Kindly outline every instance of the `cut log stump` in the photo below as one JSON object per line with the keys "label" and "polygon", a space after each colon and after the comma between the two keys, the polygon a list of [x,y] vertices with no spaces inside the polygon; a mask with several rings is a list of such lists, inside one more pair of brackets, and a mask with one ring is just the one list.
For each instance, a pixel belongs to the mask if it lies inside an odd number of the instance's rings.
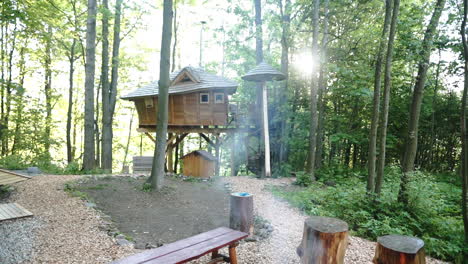
{"label": "cut log stump", "polygon": [[377,244],[374,258],[372,263],[379,264],[393,264],[397,263],[408,264],[425,264],[425,258],[424,243],[421,239],[414,237],[398,235],[388,235],[377,238]]}
{"label": "cut log stump", "polygon": [[314,216],[309,218],[305,221],[302,241],[297,250],[297,254],[300,256],[302,264],[340,264],[344,263],[344,258],[348,242],[348,224],[341,220],[335,218]]}
{"label": "cut log stump", "polygon": [[230,199],[230,228],[236,230],[249,234],[249,236],[253,235],[254,227],[253,202],[253,195],[249,193],[243,192],[238,192],[236,193],[232,193]]}

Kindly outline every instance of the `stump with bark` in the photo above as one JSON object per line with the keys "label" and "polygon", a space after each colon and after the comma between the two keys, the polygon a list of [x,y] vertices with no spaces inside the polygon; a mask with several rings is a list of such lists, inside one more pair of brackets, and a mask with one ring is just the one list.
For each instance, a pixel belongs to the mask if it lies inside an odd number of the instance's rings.
{"label": "stump with bark", "polygon": [[341,220],[334,218],[314,216],[309,218],[305,221],[302,241],[297,250],[297,254],[300,256],[302,264],[340,264],[344,263],[344,258],[348,242],[348,224]]}
{"label": "stump with bark", "polygon": [[378,264],[391,264],[395,263],[416,264],[425,264],[425,258],[424,243],[421,239],[413,237],[398,235],[386,235],[378,238],[377,243],[375,254],[373,261],[373,263]]}
{"label": "stump with bark", "polygon": [[250,235],[253,235],[254,229],[253,200],[253,195],[248,193],[242,192],[232,193],[230,199],[230,228],[236,230],[247,233]]}

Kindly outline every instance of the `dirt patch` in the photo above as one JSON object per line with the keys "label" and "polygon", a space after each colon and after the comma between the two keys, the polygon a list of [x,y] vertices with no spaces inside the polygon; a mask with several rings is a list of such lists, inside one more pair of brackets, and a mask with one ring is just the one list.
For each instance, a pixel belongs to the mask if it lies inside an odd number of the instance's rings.
{"label": "dirt patch", "polygon": [[102,178],[92,178],[80,183],[76,188],[80,192],[85,193],[89,200],[96,204],[97,209],[110,216],[116,228],[134,242],[137,248],[144,248],[146,244],[156,246],[169,243],[223,226],[229,226],[229,198],[227,192],[216,183],[210,182],[191,182],[167,178],[165,182],[166,186],[161,192],[148,192],[143,189],[146,178],[141,177],[136,179],[131,177],[106,177]]}

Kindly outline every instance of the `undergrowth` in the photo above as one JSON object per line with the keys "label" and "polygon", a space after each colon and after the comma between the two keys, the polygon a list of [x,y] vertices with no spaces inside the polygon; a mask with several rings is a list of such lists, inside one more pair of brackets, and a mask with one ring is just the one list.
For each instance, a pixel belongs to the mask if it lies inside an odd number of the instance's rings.
{"label": "undergrowth", "polygon": [[397,201],[400,172],[395,166],[386,169],[384,188],[380,197],[369,197],[366,193],[365,187],[366,173],[362,171],[349,171],[338,168],[326,168],[317,172],[318,181],[312,184],[308,179],[309,175],[304,173],[297,174],[297,184],[304,187],[297,187],[287,190],[280,187],[273,187],[273,193],[283,198],[310,215],[316,215],[334,217],[344,220],[348,223],[352,234],[373,240],[380,236],[390,234],[399,234],[419,237],[424,240],[426,252],[433,257],[460,263],[463,250],[467,250],[464,244],[463,227],[460,204],[461,200],[461,187],[456,175],[437,175],[420,172],[412,173],[410,188],[410,203],[407,207]]}

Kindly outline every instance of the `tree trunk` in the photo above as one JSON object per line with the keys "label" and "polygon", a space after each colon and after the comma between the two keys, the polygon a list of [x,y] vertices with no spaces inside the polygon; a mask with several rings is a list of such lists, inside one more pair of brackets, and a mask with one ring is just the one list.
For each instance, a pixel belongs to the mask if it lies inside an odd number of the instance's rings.
{"label": "tree trunk", "polygon": [[[468,244],[468,141],[467,124],[468,112],[467,108],[468,92],[468,48],[466,26],[467,22],[468,10],[468,0],[463,0],[463,19],[460,31],[460,33],[462,36],[463,52],[464,64],[464,86],[461,109],[461,139],[462,143],[461,160],[461,171],[462,193],[462,215],[464,224],[465,238],[465,244]],[[464,263],[468,263],[468,253],[466,250],[463,257]]]}
{"label": "tree trunk", "polygon": [[158,102],[157,127],[157,134],[155,146],[154,157],[150,179],[153,190],[154,189],[160,190],[164,184],[164,176],[165,154],[167,135],[168,111],[168,89],[170,85],[170,78],[169,74],[170,66],[170,52],[172,29],[172,0],[164,0],[163,15],[163,25],[161,46],[160,71],[159,85]]}
{"label": "tree trunk", "polygon": [[301,264],[324,264],[333,263],[340,264],[344,263],[344,258],[348,242],[348,224],[342,220],[326,217],[312,216],[305,221],[302,241],[297,249],[297,253],[301,259]]}
{"label": "tree trunk", "polygon": [[377,133],[379,120],[380,100],[381,78],[381,73],[383,58],[385,52],[387,40],[387,36],[390,23],[392,6],[392,0],[385,0],[385,14],[384,23],[380,40],[380,43],[376,58],[374,78],[374,86],[373,107],[369,140],[368,168],[367,191],[370,192],[374,192],[375,186],[376,156]]}
{"label": "tree trunk", "polygon": [[317,106],[319,117],[318,115],[317,134],[317,138],[315,162],[315,168],[317,169],[321,167],[323,163],[324,128],[325,110],[325,100],[324,95],[327,89],[327,80],[328,82],[327,73],[327,66],[328,60],[327,56],[328,36],[328,32],[329,0],[325,0],[324,5],[323,33],[321,48],[321,58],[320,69],[318,95],[318,106]]}
{"label": "tree trunk", "polygon": [[25,47],[27,47],[27,40],[25,44],[20,50],[19,71],[19,87],[17,91],[16,104],[16,116],[15,129],[12,148],[11,151],[13,155],[17,154],[17,151],[21,142],[21,127],[23,123],[23,119],[22,116],[24,108],[24,104],[23,99],[25,91],[24,86],[24,81],[26,73],[25,51]]}
{"label": "tree trunk", "polygon": [[[288,94],[288,77],[284,80],[280,89],[279,99],[280,119],[281,119],[280,123],[278,160],[279,164],[286,162],[288,160],[287,153],[287,140],[289,136],[289,132],[287,128],[286,119],[287,119],[285,106],[286,106]],[[281,49],[281,70],[285,76],[289,76],[289,46],[291,15],[291,0],[285,0],[284,12],[282,6],[282,0],[280,2],[281,6],[282,24]]]}
{"label": "tree trunk", "polygon": [[69,62],[69,81],[68,102],[67,117],[66,130],[66,134],[67,156],[67,162],[70,164],[73,160],[72,150],[71,131],[72,123],[73,101],[73,85],[74,85],[73,81],[74,73],[75,51],[76,42],[76,38],[74,38],[70,49]]}
{"label": "tree trunk", "polygon": [[[258,155],[257,155],[260,160],[256,163],[260,165],[259,171],[261,172],[259,176],[264,177],[265,168],[264,167],[264,138],[263,115],[263,104],[268,102],[263,102],[263,90],[261,82],[256,82],[256,113],[252,113],[257,117],[253,120],[256,120],[256,127],[258,132],[257,136],[260,140],[259,141],[260,143],[258,147]],[[255,21],[256,43],[256,64],[260,63],[264,60],[263,53],[263,41],[262,18],[262,13],[261,0],[254,0],[255,12]]]}
{"label": "tree trunk", "polygon": [[[318,118],[317,107],[317,101],[318,85],[317,72],[314,70],[311,75],[311,84],[310,107],[310,113],[311,117],[309,137],[309,149],[308,158],[309,156],[308,165],[308,171],[310,175],[311,180],[315,182],[315,167],[316,151],[317,129]],[[320,0],[314,0],[313,14],[312,19],[313,34],[312,51],[312,57],[318,58],[318,42],[319,32],[318,28],[319,24],[319,18]],[[319,67],[320,62],[317,62],[317,66]]]}
{"label": "tree trunk", "polygon": [[399,193],[398,194],[398,201],[408,205],[408,200],[407,185],[409,181],[409,172],[413,171],[417,149],[418,133],[419,120],[424,88],[427,77],[427,71],[429,66],[431,50],[433,43],[434,34],[437,29],[438,23],[445,4],[446,0],[437,0],[434,11],[425,33],[420,54],[420,59],[418,67],[418,72],[413,94],[408,127],[408,133],[405,144],[405,151],[402,163],[402,173]]}
{"label": "tree trunk", "polygon": [[125,168],[126,165],[128,169],[128,165],[126,164],[127,160],[128,152],[131,139],[132,130],[132,126],[134,117],[135,108],[132,108],[131,113],[131,117],[129,126],[129,130],[127,139],[127,143],[125,149],[123,162],[122,167],[122,172],[124,172]]}
{"label": "tree trunk", "polygon": [[[102,34],[101,38],[102,44],[102,50],[101,73],[102,101],[102,133],[103,131],[102,140],[102,146],[101,167],[104,171],[108,173],[112,171],[112,159],[110,159],[110,166],[109,163],[108,154],[109,142],[112,149],[112,142],[109,141],[108,135],[104,136],[104,129],[107,132],[109,124],[107,123],[109,112],[109,94],[110,90],[109,77],[109,15],[110,11],[109,9],[108,0],[102,0]],[[98,156],[101,153],[97,153]]]}
{"label": "tree trunk", "polygon": [[111,76],[111,80],[110,85],[106,85],[106,106],[104,106],[104,88],[103,91],[103,106],[102,129],[102,167],[105,171],[112,172],[113,150],[112,152],[113,130],[112,125],[116,102],[118,79],[119,58],[120,44],[121,39],[120,36],[121,18],[122,0],[117,0],[115,4],[115,13],[113,35],[112,57]]}
{"label": "tree trunk", "polygon": [[[52,80],[51,59],[52,33],[52,27],[48,25],[48,32],[46,42],[45,59],[44,63],[45,71],[45,87],[44,85],[46,107],[45,130],[45,136],[44,140],[45,150],[45,154],[50,158],[50,137],[52,122],[52,88],[51,84]],[[8,109],[7,112],[8,114]]]}
{"label": "tree trunk", "polygon": [[169,140],[167,148],[167,158],[166,156],[167,162],[167,171],[171,173],[173,172],[173,147],[174,139],[170,139],[172,138],[172,133],[169,133],[168,136]]}
{"label": "tree trunk", "polygon": [[391,84],[392,86],[391,80],[392,76],[391,75],[393,52],[394,41],[395,37],[399,10],[400,0],[393,0],[393,6],[392,17],[389,36],[387,48],[387,53],[386,58],[384,80],[383,105],[380,128],[380,148],[377,167],[377,176],[375,186],[375,192],[379,194],[381,190],[384,174],[385,161],[386,155],[386,143],[387,131],[388,119],[390,96]]}
{"label": "tree trunk", "polygon": [[95,166],[95,153],[94,130],[94,88],[95,66],[95,53],[96,31],[96,17],[97,11],[96,4],[96,0],[88,0],[88,6],[86,38],[86,52],[85,75],[85,103],[84,112],[85,116],[84,133],[84,142],[83,165],[83,170],[92,170]]}
{"label": "tree trunk", "polygon": [[396,263],[415,264],[425,264],[425,259],[424,242],[418,238],[398,235],[386,235],[388,236],[378,237],[375,255],[372,263],[379,264],[392,264]]}
{"label": "tree trunk", "polygon": [[[173,38],[174,40],[172,48],[172,54],[171,72],[174,72],[175,70],[175,65],[176,51],[178,38],[177,37],[178,29],[177,12],[177,8],[178,0],[174,0],[173,13],[174,17],[173,18]],[[175,168],[174,171],[176,172]]]}

